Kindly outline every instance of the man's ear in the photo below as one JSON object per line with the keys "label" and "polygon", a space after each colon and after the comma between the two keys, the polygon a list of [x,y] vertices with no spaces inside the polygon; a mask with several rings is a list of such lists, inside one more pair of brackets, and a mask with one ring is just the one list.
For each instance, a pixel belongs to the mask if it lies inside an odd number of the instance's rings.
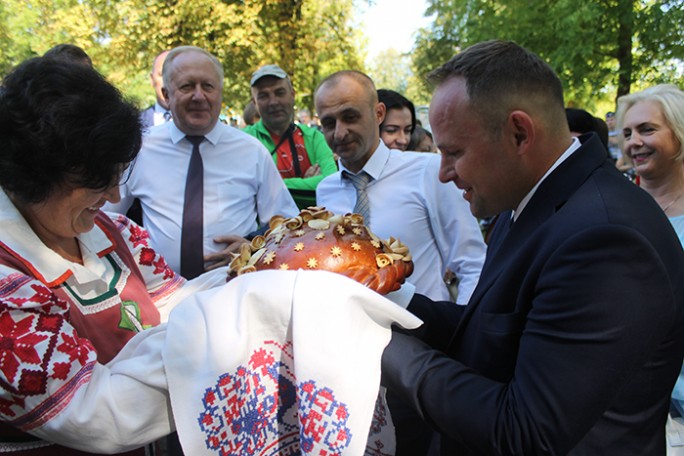
{"label": "man's ear", "polygon": [[518,149],[518,153],[525,153],[529,147],[533,144],[536,135],[534,122],[530,115],[524,111],[518,110],[510,112],[507,122],[507,126],[509,129],[509,134],[513,135],[515,144]]}
{"label": "man's ear", "polygon": [[162,87],[161,90],[163,97],[167,104],[169,104],[170,103],[168,91],[166,87]]}
{"label": "man's ear", "polygon": [[384,120],[386,113],[386,107],[384,103],[380,102],[378,102],[375,109],[376,121],[376,125],[380,126]]}

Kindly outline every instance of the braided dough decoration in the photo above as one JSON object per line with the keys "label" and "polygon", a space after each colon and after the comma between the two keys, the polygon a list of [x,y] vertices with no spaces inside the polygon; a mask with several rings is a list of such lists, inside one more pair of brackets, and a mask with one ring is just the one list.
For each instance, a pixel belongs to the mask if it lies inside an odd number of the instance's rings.
{"label": "braided dough decoration", "polygon": [[353,279],[383,295],[398,290],[407,277],[413,272],[413,262],[407,247],[394,238],[384,241],[375,236],[363,223],[363,217],[358,214],[335,215],[321,207],[310,207],[301,211],[297,217],[286,219],[281,216],[273,216],[269,222],[269,229],[264,236],[256,236],[250,244],[243,244],[230,265],[230,275],[233,276],[265,269],[293,269],[325,270],[339,273]]}

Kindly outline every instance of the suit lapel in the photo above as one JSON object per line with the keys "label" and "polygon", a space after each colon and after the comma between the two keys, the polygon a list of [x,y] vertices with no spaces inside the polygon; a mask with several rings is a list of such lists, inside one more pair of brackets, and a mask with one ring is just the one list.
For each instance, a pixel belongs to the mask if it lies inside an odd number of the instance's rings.
{"label": "suit lapel", "polygon": [[535,231],[559,210],[596,169],[606,163],[607,155],[604,148],[596,135],[582,136],[583,145],[555,169],[540,185],[526,207],[515,222],[510,224],[510,212],[502,213],[493,232],[480,278],[451,341],[452,345],[483,300],[484,296],[504,270],[514,266],[517,252],[522,244],[534,236]]}

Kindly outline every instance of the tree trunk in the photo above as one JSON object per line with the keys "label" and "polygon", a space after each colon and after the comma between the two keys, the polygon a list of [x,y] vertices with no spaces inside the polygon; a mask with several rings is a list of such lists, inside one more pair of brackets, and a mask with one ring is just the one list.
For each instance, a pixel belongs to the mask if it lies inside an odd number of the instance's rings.
{"label": "tree trunk", "polygon": [[616,57],[618,61],[618,80],[617,87],[616,102],[619,97],[630,93],[633,67],[632,42],[634,30],[635,10],[635,6],[633,1],[620,1],[619,12],[621,19],[618,23],[618,34],[617,53]]}

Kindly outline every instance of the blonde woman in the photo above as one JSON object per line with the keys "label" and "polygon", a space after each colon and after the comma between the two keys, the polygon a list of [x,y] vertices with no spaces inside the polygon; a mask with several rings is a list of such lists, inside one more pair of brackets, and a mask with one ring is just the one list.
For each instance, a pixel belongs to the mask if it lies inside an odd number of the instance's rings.
{"label": "blonde woman", "polygon": [[[658,85],[639,92],[621,97],[618,101],[617,122],[619,129],[619,137],[625,161],[632,163],[637,174],[637,183],[656,200],[672,224],[680,240],[684,246],[684,92],[673,85]],[[681,417],[684,413],[684,367],[673,389],[671,415],[668,421],[668,455],[684,455],[684,421]]]}
{"label": "blonde woman", "polygon": [[654,197],[670,220],[684,245],[684,92],[672,85],[658,85],[639,92],[621,97],[618,101],[617,119],[620,130],[620,140],[624,157],[632,163],[638,176],[638,182],[641,187]]}

